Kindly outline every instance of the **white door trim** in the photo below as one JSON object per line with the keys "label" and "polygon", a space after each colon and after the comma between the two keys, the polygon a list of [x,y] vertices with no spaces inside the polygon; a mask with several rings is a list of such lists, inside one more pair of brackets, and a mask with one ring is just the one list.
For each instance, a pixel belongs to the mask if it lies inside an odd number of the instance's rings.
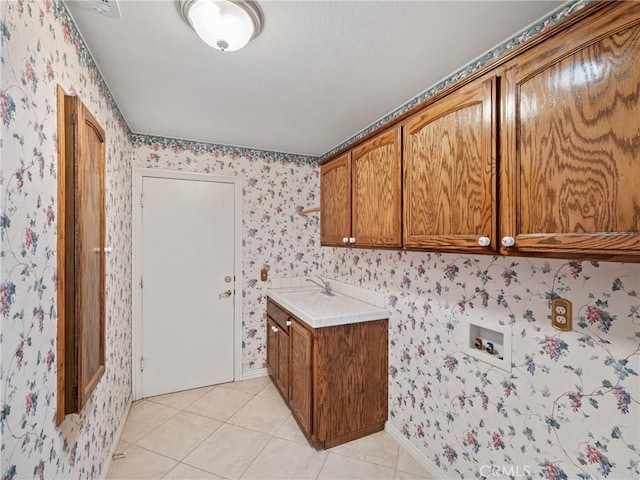
{"label": "white door trim", "polygon": [[133,168],[133,174],[132,203],[133,207],[132,242],[132,386],[133,401],[138,400],[142,397],[142,381],[140,367],[140,359],[142,351],[142,302],[140,282],[141,277],[142,215],[141,199],[143,179],[147,177],[184,180],[194,180],[221,183],[234,184],[235,234],[235,281],[233,286],[235,290],[234,302],[234,381],[242,381],[242,237],[242,178],[238,176],[222,176],[207,174],[145,168]]}

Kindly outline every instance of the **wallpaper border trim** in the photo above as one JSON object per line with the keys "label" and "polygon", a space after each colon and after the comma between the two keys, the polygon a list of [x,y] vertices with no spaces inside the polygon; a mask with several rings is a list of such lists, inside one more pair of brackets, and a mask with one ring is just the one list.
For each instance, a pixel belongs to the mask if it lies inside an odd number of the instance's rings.
{"label": "wallpaper border trim", "polygon": [[65,2],[59,0],[55,2],[54,13],[54,18],[59,19],[64,31],[66,26],[69,38],[64,39],[75,46],[76,52],[80,65],[86,67],[93,75],[92,82],[97,85],[99,92],[104,98],[108,105],[107,109],[114,112],[118,121],[125,131],[126,135],[131,138],[132,132],[128,124],[116,102],[85,40],[75,22]]}
{"label": "wallpaper border trim", "polygon": [[319,159],[316,157],[264,150],[205,142],[168,137],[133,133],[131,137],[133,146],[136,149],[142,146],[147,146],[155,149],[169,149],[177,153],[185,151],[189,151],[195,155],[207,154],[211,154],[215,157],[229,156],[234,159],[242,157],[252,161],[258,160],[263,161],[290,162],[297,165],[310,164],[317,164]]}
{"label": "wallpaper border trim", "polygon": [[525,28],[511,37],[448,76],[389,113],[319,157],[320,162],[361,139],[412,109],[451,85],[479,70],[516,47],[531,39],[544,30],[557,23],[596,0],[570,0],[533,24]]}

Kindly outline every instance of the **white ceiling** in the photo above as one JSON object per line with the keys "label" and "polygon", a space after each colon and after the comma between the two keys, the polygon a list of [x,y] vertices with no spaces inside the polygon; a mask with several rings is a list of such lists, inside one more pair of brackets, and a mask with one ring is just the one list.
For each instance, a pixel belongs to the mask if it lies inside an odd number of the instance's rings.
{"label": "white ceiling", "polygon": [[264,19],[264,28],[260,35],[240,51],[223,53],[208,47],[185,22],[179,13],[176,0],[119,0],[121,20],[78,7],[78,0],[67,1],[69,9],[123,115],[133,132],[274,151],[320,156],[455,71],[561,5],[559,1],[340,1],[308,0],[290,1],[258,0]]}

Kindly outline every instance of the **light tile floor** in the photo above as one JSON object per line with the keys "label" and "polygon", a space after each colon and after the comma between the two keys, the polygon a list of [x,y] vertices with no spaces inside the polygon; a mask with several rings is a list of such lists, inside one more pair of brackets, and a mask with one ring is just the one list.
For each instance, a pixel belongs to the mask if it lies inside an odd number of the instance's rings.
{"label": "light tile floor", "polygon": [[126,452],[125,458],[113,460],[108,474],[108,479],[307,479],[334,480],[363,479],[427,479],[429,475],[387,433],[381,432],[323,451],[317,451],[309,445],[287,407],[268,377],[262,377],[249,380],[154,397],[135,402],[132,406],[116,452]]}

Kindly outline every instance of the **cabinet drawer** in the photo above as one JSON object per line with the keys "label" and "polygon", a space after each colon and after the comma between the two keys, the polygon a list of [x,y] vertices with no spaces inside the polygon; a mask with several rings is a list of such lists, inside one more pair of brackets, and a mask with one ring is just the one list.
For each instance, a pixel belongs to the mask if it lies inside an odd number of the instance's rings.
{"label": "cabinet drawer", "polygon": [[281,329],[287,330],[288,328],[287,322],[289,321],[289,315],[286,311],[282,309],[276,304],[270,300],[268,300],[267,305],[267,314]]}

